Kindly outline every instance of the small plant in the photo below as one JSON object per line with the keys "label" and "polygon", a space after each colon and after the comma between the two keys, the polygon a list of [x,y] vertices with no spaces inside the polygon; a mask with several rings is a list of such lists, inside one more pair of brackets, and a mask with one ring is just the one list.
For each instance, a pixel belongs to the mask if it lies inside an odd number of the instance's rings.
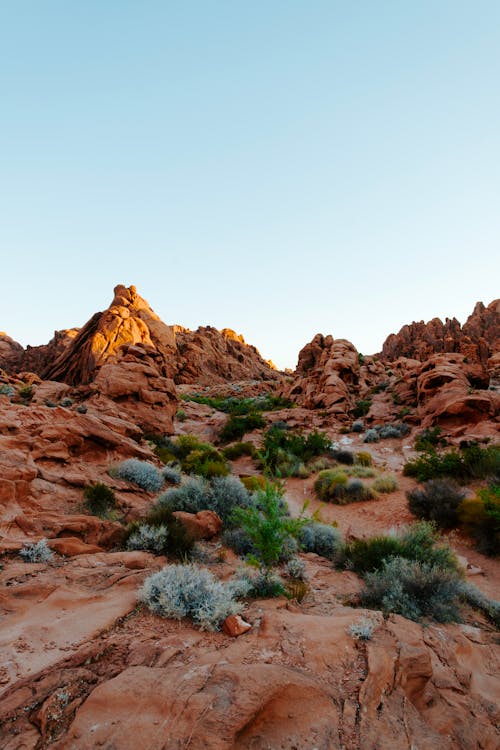
{"label": "small plant", "polygon": [[45,405],[50,408],[56,408],[57,406],[56,402],[50,399],[46,399],[45,401]]}
{"label": "small plant", "polygon": [[351,451],[344,449],[339,448],[335,448],[330,451],[330,455],[338,462],[345,465],[353,465],[355,461],[355,454]]}
{"label": "small plant", "polygon": [[129,537],[126,545],[128,550],[142,550],[149,551],[159,555],[164,554],[167,547],[168,529],[165,525],[156,526],[152,526],[145,524],[140,524],[134,532]]}
{"label": "small plant", "polygon": [[500,446],[493,445],[483,448],[477,444],[463,446],[459,451],[455,450],[439,453],[434,450],[428,451],[409,461],[404,465],[403,472],[406,476],[411,476],[422,482],[431,479],[450,477],[457,481],[467,481],[471,479],[486,479],[498,476],[500,472]]}
{"label": "small plant", "polygon": [[414,442],[414,447],[416,451],[423,452],[433,451],[437,446],[443,442],[441,435],[441,429],[438,425],[432,428],[427,428],[417,435]]}
{"label": "small plant", "polygon": [[178,409],[176,412],[175,417],[179,422],[185,422],[187,418],[187,416],[186,411],[182,409]]}
{"label": "small plant", "polygon": [[341,535],[337,528],[326,524],[312,521],[304,525],[300,531],[299,538],[299,542],[302,548],[306,552],[312,552],[333,561],[336,557],[342,545]]}
{"label": "small plant", "polygon": [[352,411],[352,414],[355,419],[366,416],[370,409],[372,403],[371,399],[364,399],[357,401],[356,405]]}
{"label": "small plant", "polygon": [[170,466],[166,465],[161,470],[162,476],[165,481],[171,484],[177,485],[181,483],[182,476],[180,470],[174,466]]}
{"label": "small plant", "polygon": [[223,443],[241,439],[248,432],[265,427],[266,423],[261,414],[257,413],[250,413],[245,416],[240,416],[233,414],[229,417],[226,423],[219,434],[220,439]]}
{"label": "small plant", "polygon": [[109,486],[103,483],[98,482],[87,486],[84,490],[85,506],[91,515],[97,516],[103,518],[107,516],[110,511],[116,507],[116,500],[114,492]]}
{"label": "small plant", "polygon": [[365,589],[362,594],[362,603],[368,606],[379,608],[386,614],[393,612],[411,620],[419,621],[425,618],[433,619],[439,622],[460,622],[459,599],[461,592],[461,580],[457,573],[432,565],[398,557],[384,561],[381,570],[365,575]]}
{"label": "small plant", "polygon": [[364,451],[356,453],[356,463],[364,467],[368,467],[372,466],[373,461],[371,453]]}
{"label": "small plant", "polygon": [[251,573],[249,571],[242,574],[241,578],[248,587],[248,596],[255,598],[274,598],[280,596],[285,595],[286,591],[283,579],[275,573],[270,571],[255,571]]}
{"label": "small plant", "polygon": [[355,420],[351,425],[351,431],[355,433],[360,433],[364,431],[364,424],[363,420]]}
{"label": "small plant", "polygon": [[192,564],[181,565],[177,564],[168,566],[147,578],[139,594],[140,600],[145,603],[152,612],[167,618],[178,619],[188,617],[203,630],[218,630],[220,625],[227,616],[241,611],[241,606],[235,599],[234,588],[220,582],[207,570]]}
{"label": "small plant", "polygon": [[286,568],[286,572],[289,577],[300,580],[304,580],[305,576],[305,565],[303,561],[298,557],[294,555],[287,563]]}
{"label": "small plant", "polygon": [[351,636],[357,640],[366,641],[372,638],[376,623],[373,619],[367,617],[363,617],[349,627],[348,631]]}
{"label": "small plant", "polygon": [[458,524],[458,509],[465,497],[465,492],[451,480],[445,479],[436,479],[425,482],[422,487],[406,492],[410,511],[419,518],[434,522],[442,528],[452,528]]}
{"label": "small plant", "polygon": [[389,494],[397,490],[398,486],[397,481],[394,476],[390,475],[385,475],[377,478],[373,484],[373,489],[377,492],[385,494]]}
{"label": "small plant", "polygon": [[22,400],[27,401],[31,401],[34,394],[34,390],[32,385],[26,385],[18,388],[18,395]]}
{"label": "small plant", "polygon": [[[170,508],[157,505],[150,509],[144,518],[129,525],[125,533],[124,543],[128,547],[128,540],[138,533],[134,544],[139,544],[140,540],[155,539],[154,549],[149,548],[157,554],[162,554],[184,560],[189,557],[194,544],[194,540],[181,521],[174,516]],[[165,529],[167,534],[162,533],[156,534],[153,529]],[[147,527],[150,531],[140,531],[141,527]],[[164,540],[164,545],[160,548],[160,539]]]}
{"label": "small plant", "polygon": [[256,454],[256,450],[253,444],[249,442],[239,442],[228,446],[223,449],[222,453],[226,459],[231,460],[235,460],[245,455],[252,457]]}
{"label": "small plant", "polygon": [[36,543],[26,545],[20,550],[20,554],[24,561],[28,563],[43,563],[51,561],[53,557],[53,553],[48,546],[47,539],[43,538]]}
{"label": "small plant", "polygon": [[376,429],[371,428],[367,430],[364,435],[363,440],[364,443],[371,443],[378,442],[379,440],[379,434]]}
{"label": "small plant", "polygon": [[87,413],[87,406],[83,405],[85,404],[79,404],[81,405],[77,406],[76,410],[78,413],[85,414]]}
{"label": "small plant", "polygon": [[229,476],[227,477],[216,477],[210,482],[200,477],[192,477],[178,487],[168,490],[157,498],[157,504],[175,510],[197,513],[202,510],[214,510],[227,526],[231,523],[233,510],[237,507],[248,507],[251,503],[250,493],[236,477]]}
{"label": "small plant", "polygon": [[380,428],[379,433],[380,438],[384,439],[393,438],[400,438],[408,435],[410,431],[410,427],[405,423],[400,422],[393,425],[385,425]]}
{"label": "small plant", "polygon": [[461,587],[461,598],[472,607],[483,612],[495,625],[498,628],[500,628],[500,602],[495,600],[490,599],[481,591],[475,586],[463,580]]}
{"label": "small plant", "polygon": [[151,492],[157,492],[162,488],[164,481],[162,474],[158,468],[148,462],[135,459],[129,459],[119,464],[115,469],[115,473],[118,478],[134,483],[146,491]]}
{"label": "small plant", "polygon": [[240,480],[245,487],[249,492],[254,492],[260,490],[264,488],[266,484],[266,480],[263,476],[257,475],[250,476],[241,476]]}
{"label": "small plant", "polygon": [[66,397],[62,399],[60,405],[65,408],[68,408],[72,406],[73,405],[73,401],[70,397]]}
{"label": "small plant", "polygon": [[15,395],[15,391],[14,387],[8,384],[1,384],[0,387],[0,395],[5,395],[9,397],[10,398],[14,396]]}
{"label": "small plant", "polygon": [[375,496],[373,490],[367,486],[358,478],[348,478],[346,473],[335,470],[327,470],[319,473],[314,485],[314,490],[320,499],[327,502],[331,502],[342,505],[347,503],[373,499]]}

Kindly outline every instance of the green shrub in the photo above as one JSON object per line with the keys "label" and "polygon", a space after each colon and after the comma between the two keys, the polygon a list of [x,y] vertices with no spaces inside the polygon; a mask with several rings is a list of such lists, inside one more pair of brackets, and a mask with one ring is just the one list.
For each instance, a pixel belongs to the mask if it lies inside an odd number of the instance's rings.
{"label": "green shrub", "polygon": [[426,452],[433,451],[438,445],[443,443],[443,440],[441,436],[441,429],[438,425],[432,428],[426,428],[416,436],[414,443],[414,449],[420,452]]}
{"label": "green shrub", "polygon": [[368,429],[365,433],[363,440],[364,443],[371,443],[378,442],[380,438],[378,433],[377,430],[373,429]]}
{"label": "green shrub", "polygon": [[242,528],[229,528],[224,531],[222,537],[222,542],[225,546],[230,548],[238,555],[242,557],[248,557],[246,556],[256,557],[256,549],[247,532]]}
{"label": "green shrub", "polygon": [[181,469],[184,473],[210,478],[229,474],[230,468],[223,454],[210,444],[202,441],[194,435],[183,435],[174,440],[155,436],[151,436],[156,444],[155,453],[165,464],[176,462],[180,465]]}
{"label": "green shrub", "polygon": [[274,485],[268,484],[265,489],[255,493],[252,504],[246,507],[236,507],[233,513],[233,520],[234,524],[244,529],[255,548],[255,561],[263,571],[268,571],[282,559],[283,549],[290,537],[296,537],[306,521],[301,518],[292,519],[288,514],[288,508],[282,497],[282,489]]}
{"label": "green shrub", "polygon": [[298,537],[300,545],[305,552],[312,552],[333,561],[336,557],[342,545],[341,535],[337,528],[330,525],[313,521],[310,521],[301,529]]}
{"label": "green shrub", "polygon": [[355,420],[351,425],[351,431],[356,433],[360,433],[364,431],[364,424],[363,420]]}
{"label": "green shrub", "polygon": [[241,605],[234,599],[234,589],[220,582],[207,570],[192,564],[180,565],[168,565],[147,578],[139,594],[141,601],[145,603],[152,612],[165,617],[179,620],[187,616],[203,630],[217,630],[226,617],[241,611]]}
{"label": "green shrub", "polygon": [[335,448],[330,450],[330,455],[338,462],[345,465],[353,465],[355,461],[355,456],[353,452],[349,450],[340,448]]}
{"label": "green shrub", "polygon": [[119,478],[134,483],[146,491],[151,492],[158,492],[162,487],[164,482],[163,477],[159,469],[155,466],[147,462],[136,459],[129,459],[119,464],[114,470],[114,474]]}
{"label": "green shrub", "polygon": [[370,409],[372,403],[371,399],[363,399],[357,401],[356,405],[352,411],[352,416],[356,419],[363,417],[367,415]]}
{"label": "green shrub", "polygon": [[481,611],[494,623],[497,628],[500,628],[500,602],[489,598],[475,586],[463,580],[461,588],[461,598],[472,607]]}
{"label": "green shrub", "polygon": [[175,417],[179,422],[183,422],[186,421],[187,417],[186,411],[182,409],[178,409],[176,412]]}
{"label": "green shrub", "polygon": [[306,475],[302,464],[324,454],[330,450],[331,440],[326,434],[316,431],[311,432],[307,436],[293,433],[275,424],[265,434],[262,448],[259,455],[267,473],[276,476]]}
{"label": "green shrub", "polygon": [[249,492],[254,492],[258,490],[264,489],[266,485],[266,479],[262,476],[258,475],[258,476],[253,475],[251,476],[241,476],[240,481]]}
{"label": "green shrub", "polygon": [[400,530],[398,534],[388,535],[380,535],[365,539],[355,540],[346,544],[340,549],[337,560],[339,567],[353,570],[361,575],[381,569],[385,560],[396,557],[400,557],[439,567],[455,572],[459,569],[456,557],[448,546],[438,544],[439,536],[432,524],[425,522],[417,522]]}
{"label": "green shrub", "polygon": [[34,389],[32,385],[23,385],[18,390],[18,395],[22,400],[27,401],[31,401],[34,395]]}
{"label": "green shrub", "polygon": [[465,497],[465,492],[458,487],[453,481],[446,479],[436,479],[425,482],[422,487],[418,487],[406,493],[410,511],[419,518],[430,521],[434,521],[440,528],[452,528],[458,524],[458,509]]}
{"label": "green shrub", "polygon": [[404,465],[403,472],[406,476],[411,476],[422,482],[431,479],[446,477],[450,477],[458,481],[467,481],[471,479],[485,479],[498,476],[500,472],[500,446],[490,446],[483,448],[477,445],[467,445],[459,451],[453,450],[443,453],[438,453],[434,451],[427,451]]}
{"label": "green shrub", "polygon": [[460,621],[459,599],[461,591],[461,580],[456,573],[433,565],[399,557],[394,557],[384,561],[381,569],[365,575],[365,588],[362,594],[362,603],[367,606],[382,609],[384,614],[393,613],[399,614],[408,619],[416,621],[428,618],[441,622],[453,622]]}
{"label": "green shrub", "polygon": [[256,450],[253,444],[249,442],[239,442],[225,447],[222,451],[222,453],[226,459],[231,460],[236,460],[241,457],[246,455],[252,457],[256,454]]}
{"label": "green shrub", "polygon": [[266,394],[255,397],[241,398],[233,397],[224,397],[214,398],[197,394],[186,394],[181,396],[181,400],[191,401],[209,406],[212,408],[226,413],[238,415],[245,415],[257,411],[271,411],[294,407],[293,402],[283,397],[270,394]]}
{"label": "green shrub", "polygon": [[397,481],[394,476],[390,475],[386,475],[377,478],[373,484],[373,489],[377,492],[386,494],[390,494],[398,489]]}
{"label": "green shrub", "polygon": [[103,518],[107,516],[109,512],[116,507],[116,500],[114,492],[110,487],[103,483],[96,482],[88,486],[84,490],[85,506],[91,515],[97,516]]}
{"label": "green shrub", "polygon": [[182,477],[180,470],[174,466],[165,465],[161,470],[162,475],[165,481],[177,485],[181,483]]}
{"label": "green shrub", "polygon": [[475,540],[478,550],[487,555],[500,555],[500,485],[492,485],[477,492],[476,498],[464,500],[459,507],[458,516],[465,529]]}
{"label": "green shrub", "polygon": [[222,442],[239,441],[247,433],[254,430],[263,428],[266,424],[265,420],[260,413],[250,413],[245,416],[231,415],[220,432],[219,437]]}
{"label": "green shrub", "polygon": [[126,534],[127,541],[138,529],[142,524],[151,528],[164,528],[168,531],[165,540],[165,546],[160,550],[156,550],[157,554],[162,554],[185,560],[190,554],[194,545],[194,540],[182,522],[177,519],[173,514],[171,508],[159,505],[155,505],[150,509],[145,517],[141,520],[129,525]]}
{"label": "green shrub", "polygon": [[5,395],[9,397],[10,398],[14,396],[15,394],[15,389],[12,385],[6,384],[1,384],[0,387],[0,395]]}

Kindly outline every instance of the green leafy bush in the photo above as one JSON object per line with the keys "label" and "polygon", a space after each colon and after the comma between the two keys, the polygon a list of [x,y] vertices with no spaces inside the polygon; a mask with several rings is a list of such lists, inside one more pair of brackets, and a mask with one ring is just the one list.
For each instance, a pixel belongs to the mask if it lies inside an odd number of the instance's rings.
{"label": "green leafy bush", "polygon": [[241,605],[234,599],[234,589],[220,582],[207,570],[192,564],[170,565],[147,578],[139,594],[140,600],[146,604],[151,611],[166,618],[179,619],[188,617],[203,630],[217,630],[226,617],[241,611]]}
{"label": "green leafy bush", "polygon": [[293,402],[280,396],[269,394],[254,397],[242,398],[232,397],[214,398],[197,394],[187,394],[181,396],[181,400],[191,401],[209,406],[212,408],[226,413],[238,415],[245,415],[257,411],[271,411],[294,407]]}
{"label": "green leafy bush", "polygon": [[253,430],[263,428],[266,424],[265,420],[260,413],[255,412],[242,416],[231,414],[219,434],[220,440],[225,443],[240,440],[247,433]]}
{"label": "green leafy bush", "polygon": [[159,469],[155,466],[147,462],[136,459],[127,459],[114,468],[114,474],[119,478],[134,483],[146,491],[151,492],[158,492],[162,487],[164,482],[163,477]]}
{"label": "green leafy bush", "polygon": [[355,540],[344,545],[339,551],[337,561],[339,567],[353,570],[362,575],[382,568],[384,561],[396,557],[400,557],[440,567],[455,572],[459,569],[456,557],[448,546],[439,544],[440,539],[433,524],[426,522],[418,522],[402,529],[398,534],[374,536],[368,539]]}
{"label": "green leafy bush", "polygon": [[441,429],[438,425],[434,427],[425,429],[416,436],[414,444],[415,451],[424,452],[434,451],[436,447],[444,442],[441,436]]}
{"label": "green leafy bush", "polygon": [[440,528],[452,528],[458,524],[458,509],[465,497],[465,492],[453,481],[446,479],[436,479],[425,482],[422,487],[418,487],[406,493],[410,511],[419,518],[430,521],[434,521]]}
{"label": "green leafy bush", "polygon": [[372,403],[371,399],[363,399],[357,401],[356,405],[352,411],[352,416],[356,419],[363,417],[367,415],[370,409]]}
{"label": "green leafy bush", "polygon": [[404,465],[403,472],[406,476],[411,476],[422,482],[431,479],[446,477],[450,477],[458,481],[467,481],[471,479],[485,479],[500,475],[500,446],[488,446],[484,448],[478,445],[468,445],[459,450],[453,450],[443,453],[438,453],[434,450],[423,453],[415,459],[409,461]]}
{"label": "green leafy bush", "polygon": [[249,597],[256,598],[273,598],[287,594],[283,579],[277,574],[271,570],[261,571],[246,571],[240,575],[240,579],[244,585],[248,586],[247,593]]}
{"label": "green leafy bush", "polygon": [[461,580],[457,573],[440,567],[400,557],[393,557],[383,562],[382,568],[365,576],[365,588],[361,596],[363,604],[370,607],[379,608],[386,614],[397,613],[410,620],[419,621],[426,617],[441,622],[453,622],[460,621],[459,599],[461,592]]}
{"label": "green leafy bush", "polygon": [[85,506],[92,515],[103,518],[107,516],[109,512],[116,507],[116,500],[114,492],[110,487],[103,483],[96,482],[88,486],[84,489]]}
{"label": "green leafy bush", "polygon": [[[191,554],[194,544],[194,540],[183,524],[173,514],[171,508],[164,506],[154,505],[143,518],[128,525],[124,538],[125,546],[130,549],[129,544],[130,539],[134,536],[133,549],[146,549],[155,553],[185,560]],[[148,546],[140,547],[141,542],[147,542]]]}
{"label": "green leafy bush", "polygon": [[223,454],[210,444],[202,441],[196,435],[180,435],[176,440],[154,436],[149,436],[155,443],[155,454],[166,464],[177,462],[184,473],[210,478],[229,474],[230,468]]}
{"label": "green leafy bush", "polygon": [[331,440],[326,434],[316,431],[311,432],[306,436],[294,433],[277,425],[273,425],[265,434],[262,448],[259,455],[266,472],[272,476],[280,477],[285,476],[305,476],[304,464],[314,458],[330,452]]}

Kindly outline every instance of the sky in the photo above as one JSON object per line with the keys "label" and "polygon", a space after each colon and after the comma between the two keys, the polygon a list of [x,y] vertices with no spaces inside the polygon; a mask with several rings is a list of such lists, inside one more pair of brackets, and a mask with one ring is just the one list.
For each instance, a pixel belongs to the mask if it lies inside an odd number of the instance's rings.
{"label": "sky", "polygon": [[299,350],[319,332],[350,340],[364,354],[379,352],[386,336],[413,320],[454,317],[464,322],[478,299],[486,304],[500,296],[500,3],[496,0],[377,0],[179,0],[0,0],[0,328],[25,346],[46,343],[57,329],[80,326],[95,312],[110,305],[115,284],[134,284],[164,321],[194,329],[203,324],[234,329],[280,367],[295,367]]}

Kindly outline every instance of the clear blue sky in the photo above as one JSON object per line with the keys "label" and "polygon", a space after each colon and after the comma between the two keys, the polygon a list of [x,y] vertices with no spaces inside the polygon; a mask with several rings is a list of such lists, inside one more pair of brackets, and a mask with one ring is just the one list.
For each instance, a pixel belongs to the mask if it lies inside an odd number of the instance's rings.
{"label": "clear blue sky", "polygon": [[46,343],[55,329],[84,324],[91,314],[108,306],[115,283],[134,284],[165,322],[233,328],[281,366],[295,366],[298,350],[318,332],[349,339],[365,354],[379,351],[385,336],[413,320],[456,316],[463,322],[478,299],[487,303],[500,295],[500,3],[496,0],[343,1],[299,0],[6,0],[0,3],[0,237],[1,264],[0,328],[24,344]]}

